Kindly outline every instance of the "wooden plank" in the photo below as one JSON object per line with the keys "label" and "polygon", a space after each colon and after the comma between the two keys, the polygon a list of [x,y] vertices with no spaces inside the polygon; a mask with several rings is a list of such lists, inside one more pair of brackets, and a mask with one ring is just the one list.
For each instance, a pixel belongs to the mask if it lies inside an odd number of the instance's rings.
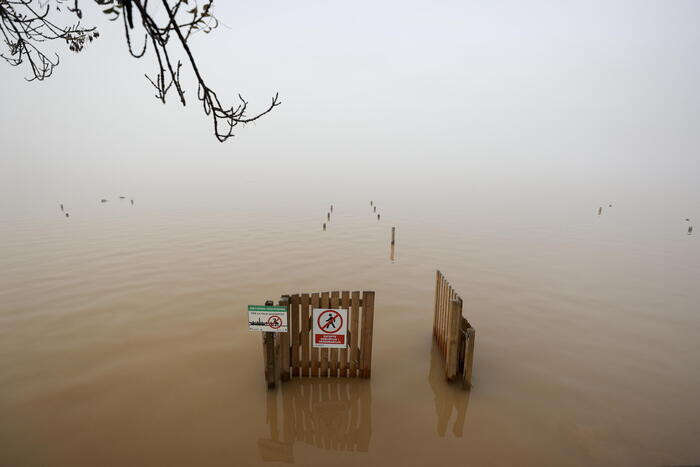
{"label": "wooden plank", "polygon": [[440,329],[439,346],[444,362],[445,354],[446,324],[447,297],[448,295],[448,285],[446,281],[443,276],[441,283],[440,315]]}
{"label": "wooden plank", "polygon": [[[320,361],[320,350],[322,349],[312,347],[310,348],[311,354],[311,372],[310,376],[315,377],[319,377]],[[311,308],[320,308],[320,299],[318,293],[313,293],[311,296]],[[314,329],[311,325],[311,321],[314,313],[310,312],[309,317],[309,325],[310,329]]]}
{"label": "wooden plank", "polygon": [[463,378],[463,387],[470,389],[472,386],[472,373],[474,356],[475,338],[475,329],[471,327],[467,329],[467,348],[465,352],[465,358]]}
{"label": "wooden plank", "polygon": [[349,340],[350,344],[349,355],[350,362],[349,367],[349,376],[354,377],[358,376],[358,372],[360,359],[360,353],[358,344],[360,334],[359,329],[360,307],[360,291],[353,291],[351,295],[350,325],[349,330],[350,335]]}
{"label": "wooden plank", "polygon": [[440,270],[436,270],[435,294],[434,303],[434,309],[433,332],[433,337],[437,336],[437,314],[439,295],[440,274]]}
{"label": "wooden plank", "polygon": [[291,296],[289,319],[290,317],[290,324],[289,329],[291,340],[291,375],[294,377],[299,377],[301,373],[300,362],[300,325],[299,314],[300,298],[298,294],[295,294]]}
{"label": "wooden plank", "polygon": [[[348,348],[344,349],[341,349],[339,355],[339,377],[348,377]],[[348,310],[348,322],[346,325],[349,332],[350,318],[350,291],[343,291],[341,295],[341,308]],[[346,341],[346,345],[347,345],[349,341]],[[346,339],[349,339],[349,333],[348,336]]]}
{"label": "wooden plank", "polygon": [[[334,348],[330,349],[329,372],[331,377],[339,377],[339,349]],[[332,291],[331,293],[330,308],[338,308],[340,303],[340,295],[339,291]]]}
{"label": "wooden plank", "polygon": [[270,332],[262,332],[264,366],[265,379],[268,389],[271,389],[275,387],[275,376],[274,339],[274,333]]}
{"label": "wooden plank", "polygon": [[290,300],[288,295],[284,295],[279,302],[279,305],[287,307],[288,328],[288,332],[284,333],[279,333],[280,367],[280,373],[281,381],[288,381],[290,378],[291,354],[290,355],[291,348],[289,327],[290,315]]}
{"label": "wooden plank", "polygon": [[446,376],[449,381],[453,381],[457,375],[459,354],[459,349],[458,349],[460,329],[461,313],[462,305],[461,301],[457,299],[450,300],[450,312],[448,324],[448,335],[446,361],[445,367],[446,369]]}
{"label": "wooden plank", "polygon": [[371,378],[371,363],[372,351],[373,329],[374,301],[375,291],[365,291],[363,294],[363,304],[362,335],[361,339],[362,351],[362,358],[361,362],[362,372],[362,378]]}
{"label": "wooden plank", "polygon": [[281,377],[282,364],[282,360],[281,358],[282,354],[280,346],[281,337],[281,333],[274,333],[274,374],[275,382],[280,381]]}
{"label": "wooden plank", "polygon": [[445,282],[440,275],[440,297],[438,301],[438,334],[437,339],[438,349],[440,350],[440,354],[442,354],[442,332],[444,324],[443,315],[444,307],[443,303],[445,298]]}
{"label": "wooden plank", "polygon": [[[329,361],[329,355],[330,353],[328,348],[320,348],[320,377],[328,377]],[[321,297],[320,308],[328,308],[330,304],[329,292],[322,292]]]}
{"label": "wooden plank", "polygon": [[311,367],[310,352],[310,320],[309,316],[310,312],[310,297],[308,293],[303,293],[300,298],[300,316],[301,334],[300,338],[301,356],[301,360],[300,364],[301,370],[301,375],[306,377],[310,376]]}

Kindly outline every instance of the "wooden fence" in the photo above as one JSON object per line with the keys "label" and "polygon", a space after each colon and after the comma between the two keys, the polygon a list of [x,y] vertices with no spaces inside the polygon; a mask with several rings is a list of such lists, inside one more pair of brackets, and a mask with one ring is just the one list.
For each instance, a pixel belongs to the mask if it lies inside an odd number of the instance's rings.
{"label": "wooden fence", "polygon": [[[263,332],[263,349],[265,365],[265,376],[268,388],[274,388],[277,380],[286,381],[292,378],[317,377],[348,377],[371,378],[371,368],[374,304],[375,293],[371,291],[358,292],[335,291],[307,294],[283,295],[278,304],[288,308],[288,333]],[[313,308],[348,308],[348,349],[313,348],[312,343],[312,312]]]}
{"label": "wooden fence", "polygon": [[439,269],[436,273],[436,285],[434,313],[433,335],[444,361],[446,376],[449,381],[461,380],[463,387],[467,388],[471,387],[475,337],[475,330],[462,314],[463,301],[447,281]]}

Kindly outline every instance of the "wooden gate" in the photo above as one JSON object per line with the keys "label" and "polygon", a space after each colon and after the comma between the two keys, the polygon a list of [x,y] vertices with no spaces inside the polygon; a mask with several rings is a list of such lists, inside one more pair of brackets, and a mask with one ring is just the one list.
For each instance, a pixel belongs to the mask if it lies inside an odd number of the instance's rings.
{"label": "wooden gate", "polygon": [[[374,291],[355,292],[343,291],[335,291],[307,294],[283,295],[279,302],[280,306],[287,306],[288,314],[288,333],[263,332],[263,349],[265,365],[265,376],[268,388],[274,388],[277,380],[286,381],[292,378],[319,377],[348,377],[371,378],[371,368],[374,303]],[[348,349],[313,348],[312,343],[312,312],[313,308],[348,308]]]}
{"label": "wooden gate", "polygon": [[472,370],[474,353],[475,331],[467,319],[462,316],[463,301],[447,281],[439,269],[436,273],[436,285],[434,315],[433,335],[442,356],[445,367],[446,376],[449,381],[461,380],[464,388],[471,388]]}

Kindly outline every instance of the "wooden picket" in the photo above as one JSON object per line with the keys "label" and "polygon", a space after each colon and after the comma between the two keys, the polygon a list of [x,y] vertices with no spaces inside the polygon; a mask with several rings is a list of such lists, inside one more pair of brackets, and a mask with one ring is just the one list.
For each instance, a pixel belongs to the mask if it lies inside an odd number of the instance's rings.
{"label": "wooden picket", "polygon": [[[283,295],[279,302],[280,306],[288,306],[288,333],[271,333],[263,332],[263,350],[265,366],[265,377],[269,388],[274,388],[277,380],[286,381],[293,378],[324,377],[359,378],[371,378],[371,370],[374,300],[375,293],[371,291],[334,291],[328,292]],[[339,308],[348,309],[348,349],[313,348],[312,343],[312,309],[317,308]]]}
{"label": "wooden picket", "polygon": [[470,388],[472,384],[472,373],[475,339],[475,330],[466,318],[462,317],[463,301],[454,290],[442,273],[438,270],[436,275],[433,335],[444,363],[446,376],[449,381],[461,380],[463,387]]}

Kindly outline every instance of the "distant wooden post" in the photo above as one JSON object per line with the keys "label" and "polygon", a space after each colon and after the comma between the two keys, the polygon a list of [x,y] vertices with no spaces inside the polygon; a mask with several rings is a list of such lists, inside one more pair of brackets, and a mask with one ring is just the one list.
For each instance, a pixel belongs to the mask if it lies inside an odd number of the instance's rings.
{"label": "distant wooden post", "polygon": [[380,220],[380,214],[377,214],[377,219]]}
{"label": "distant wooden post", "polygon": [[330,212],[333,212],[333,206],[331,203],[330,208]]}
{"label": "distant wooden post", "polygon": [[323,223],[323,229],[325,232],[326,228],[326,223]]}
{"label": "distant wooden post", "polygon": [[329,222],[330,218],[330,213],[331,212],[327,213],[327,219]]}
{"label": "distant wooden post", "polygon": [[374,206],[374,212],[376,212],[376,206]]}
{"label": "distant wooden post", "polygon": [[395,234],[396,228],[395,226],[391,228],[391,245],[395,245]]}

